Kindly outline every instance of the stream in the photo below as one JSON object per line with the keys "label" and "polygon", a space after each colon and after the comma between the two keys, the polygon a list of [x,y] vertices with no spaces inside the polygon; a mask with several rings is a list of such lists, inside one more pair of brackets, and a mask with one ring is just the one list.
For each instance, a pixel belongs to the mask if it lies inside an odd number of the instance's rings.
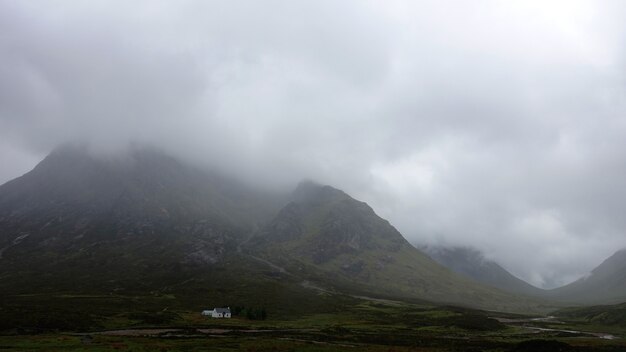
{"label": "stream", "polygon": [[544,328],[528,326],[522,326],[525,328],[533,331],[542,332],[559,332],[577,335],[584,335],[593,336],[602,339],[611,340],[619,338],[610,334],[605,333],[587,332],[580,331],[574,330],[556,329],[548,328]]}
{"label": "stream", "polygon": [[515,319],[501,318],[493,317],[497,320],[502,323],[515,327],[519,327],[539,333],[540,332],[557,332],[575,335],[583,335],[595,337],[602,339],[611,340],[620,338],[612,334],[597,332],[590,332],[574,330],[547,328],[538,327],[530,325],[529,324],[541,322],[550,322],[563,324],[563,322],[556,320],[556,317],[552,316],[548,316],[544,317],[525,319]]}

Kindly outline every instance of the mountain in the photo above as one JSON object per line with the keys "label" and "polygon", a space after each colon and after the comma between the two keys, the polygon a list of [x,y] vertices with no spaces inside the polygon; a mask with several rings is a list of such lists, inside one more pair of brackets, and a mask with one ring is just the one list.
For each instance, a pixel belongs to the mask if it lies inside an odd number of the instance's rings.
{"label": "mountain", "polygon": [[587,276],[565,286],[549,291],[549,297],[574,303],[595,304],[609,304],[626,302],[626,248],[616,252],[597,267]]}
{"label": "mountain", "polygon": [[545,295],[544,290],[538,288],[514,276],[496,262],[486,259],[482,253],[476,249],[467,247],[420,246],[420,248],[438,263],[448,268],[454,272],[472,279],[489,286],[495,287],[501,290],[513,293],[535,296],[541,296]]}
{"label": "mountain", "polygon": [[23,176],[0,186],[0,249],[4,262],[37,252],[40,258],[42,249],[71,252],[102,241],[107,245],[115,242],[134,243],[143,247],[148,241],[171,239],[164,251],[177,251],[180,262],[191,261],[210,263],[217,262],[225,252],[234,250],[241,239],[248,234],[262,221],[274,214],[277,202],[252,191],[232,180],[192,168],[155,150],[135,148],[127,154],[107,157],[95,157],[75,146],[65,146],[54,151],[30,172]]}
{"label": "mountain", "polygon": [[342,191],[310,182],[300,183],[291,200],[268,225],[261,229],[246,245],[246,250],[308,280],[325,284],[342,291],[360,293],[366,292],[393,297],[420,299],[494,309],[519,309],[536,303],[524,298],[503,292],[495,288],[488,287],[454,273],[440,265],[414,247],[387,221],[381,218],[365,203],[354,199]]}
{"label": "mountain", "polygon": [[243,284],[236,278],[246,277],[246,285],[277,287],[277,279],[260,271],[257,261],[236,254],[239,243],[275,214],[284,201],[278,197],[253,190],[230,178],[197,169],[153,149],[135,147],[126,152],[108,156],[95,156],[79,146],[64,146],[55,150],[27,174],[0,186],[0,294],[5,299],[18,295],[46,294],[135,295],[176,293],[190,295],[191,300],[202,295],[207,297],[224,295],[212,289],[210,282],[218,281],[232,292]]}
{"label": "mountain", "polygon": [[258,191],[229,177],[196,168],[152,148],[136,147],[114,155],[94,155],[81,146],[67,145],[56,149],[28,173],[0,186],[0,301],[0,330],[6,327],[49,327],[69,329],[106,326],[108,320],[152,323],[158,310],[158,321],[171,321],[177,316],[166,312],[199,310],[211,305],[266,307],[272,314],[295,315],[336,311],[357,296],[373,296],[397,299],[426,300],[506,311],[545,311],[541,302],[505,293],[452,273],[409,244],[395,228],[375,214],[369,206],[332,187],[306,182],[299,185],[290,198]]}
{"label": "mountain", "polygon": [[[162,309],[193,311],[214,304],[265,307],[275,314],[294,314],[331,309],[342,300],[317,295],[316,291],[301,287],[300,280],[278,275],[261,263],[238,252],[238,245],[258,228],[271,219],[285,202],[281,197],[257,191],[230,178],[195,168],[154,149],[135,147],[126,152],[108,156],[95,156],[79,146],[65,146],[55,150],[27,174],[0,186],[0,302],[1,329],[5,327],[67,328],[103,327],[99,322],[111,319],[133,322],[143,321],[149,324]],[[308,301],[306,306],[299,305],[297,301]],[[167,319],[175,319],[175,314],[169,314]]]}

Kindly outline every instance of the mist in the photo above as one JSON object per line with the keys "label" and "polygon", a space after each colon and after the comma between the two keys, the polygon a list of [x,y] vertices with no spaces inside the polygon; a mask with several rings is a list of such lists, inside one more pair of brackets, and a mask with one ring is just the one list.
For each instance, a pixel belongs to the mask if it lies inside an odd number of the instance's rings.
{"label": "mist", "polygon": [[474,246],[519,277],[541,287],[555,287],[579,278],[626,244],[626,118],[626,24],[626,5],[620,1],[483,1],[467,2],[411,1],[222,2],[212,1],[151,2],[71,1],[27,2],[2,0],[0,10],[0,184],[25,173],[59,143],[87,141],[94,150],[115,151],[131,143],[151,144],[196,164],[234,174],[255,185],[278,190],[290,189],[303,178],[334,186],[371,205],[379,215],[389,220],[412,243]]}

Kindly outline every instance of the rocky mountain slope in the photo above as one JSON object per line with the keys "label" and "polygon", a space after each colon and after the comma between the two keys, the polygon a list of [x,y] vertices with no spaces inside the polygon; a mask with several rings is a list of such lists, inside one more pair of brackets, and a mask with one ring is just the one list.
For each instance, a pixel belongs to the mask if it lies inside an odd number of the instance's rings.
{"label": "rocky mountain slope", "polygon": [[175,282],[180,271],[190,272],[219,263],[236,251],[238,244],[262,222],[274,215],[280,200],[252,190],[230,179],[196,169],[154,150],[136,147],[124,155],[96,157],[76,146],[64,146],[54,151],[30,172],[0,187],[0,274],[15,281],[1,280],[0,289],[7,291],[45,291],[72,290],[76,287],[97,291],[154,290]]}
{"label": "rocky mountain slope", "polygon": [[369,292],[396,297],[417,298],[448,303],[503,310],[535,305],[536,302],[489,287],[458,275],[443,267],[407,242],[401,234],[385,220],[379,217],[367,204],[354,199],[340,190],[306,181],[299,186],[294,193],[292,201],[283,208],[273,220],[248,243],[247,250],[274,262],[290,271],[316,282],[324,282],[342,291]]}

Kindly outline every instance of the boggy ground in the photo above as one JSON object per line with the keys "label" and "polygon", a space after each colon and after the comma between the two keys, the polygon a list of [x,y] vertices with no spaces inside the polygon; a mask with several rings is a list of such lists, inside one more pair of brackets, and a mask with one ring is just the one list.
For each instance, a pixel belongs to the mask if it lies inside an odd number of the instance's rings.
{"label": "boggy ground", "polygon": [[[272,316],[271,311],[267,320],[259,321],[238,317],[231,319],[211,319],[190,311],[170,311],[158,321],[146,322],[135,315],[127,317],[122,314],[108,319],[101,325],[109,328],[83,331],[22,330],[8,329],[0,338],[0,351],[261,351],[519,351],[626,351],[626,326],[605,326],[561,319],[534,320],[530,317],[452,307],[379,300],[361,300],[349,301],[340,311],[290,316]],[[614,339],[605,339],[606,335],[611,335]]]}

